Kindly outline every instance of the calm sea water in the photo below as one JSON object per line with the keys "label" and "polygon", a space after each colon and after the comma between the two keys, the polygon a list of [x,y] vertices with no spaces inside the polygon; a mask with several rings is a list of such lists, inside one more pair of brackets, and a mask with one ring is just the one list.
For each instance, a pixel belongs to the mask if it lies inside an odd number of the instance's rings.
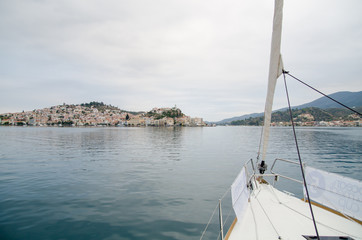
{"label": "calm sea water", "polygon": [[[174,128],[60,128],[0,127],[0,239],[134,239],[199,239],[202,232],[220,198],[229,187],[246,160],[256,157],[261,128],[257,127]],[[309,165],[357,179],[362,181],[362,128],[298,128],[297,132],[302,158]],[[291,128],[272,128],[269,156],[269,165],[275,157],[297,160]],[[218,220],[215,216],[204,239],[217,239]],[[277,171],[299,178],[298,168],[281,165]],[[300,196],[302,189],[280,181],[279,185]],[[230,212],[229,192],[223,200],[225,220]],[[233,220],[232,213],[227,222]]]}

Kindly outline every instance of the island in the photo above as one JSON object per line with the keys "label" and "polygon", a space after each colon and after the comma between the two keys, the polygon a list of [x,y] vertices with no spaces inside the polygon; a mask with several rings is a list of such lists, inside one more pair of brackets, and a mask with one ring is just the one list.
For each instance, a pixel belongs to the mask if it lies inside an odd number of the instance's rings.
{"label": "island", "polygon": [[102,102],[92,102],[75,105],[73,104],[64,104],[41,109],[35,109],[31,111],[24,111],[16,113],[10,113],[0,114],[0,125],[7,126],[71,126],[75,127],[86,126],[125,126],[129,127],[146,126],[162,127],[179,126],[200,127],[208,125],[203,120],[203,118],[186,116],[180,109],[175,106],[171,108],[160,108],[156,107],[147,112],[135,112],[122,110],[111,105],[107,105]]}

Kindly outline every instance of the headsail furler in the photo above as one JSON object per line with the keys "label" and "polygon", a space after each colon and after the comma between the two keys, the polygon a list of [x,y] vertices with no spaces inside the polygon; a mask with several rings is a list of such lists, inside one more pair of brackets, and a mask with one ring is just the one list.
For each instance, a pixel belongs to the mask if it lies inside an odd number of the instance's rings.
{"label": "headsail furler", "polygon": [[262,136],[262,160],[265,160],[268,143],[271,119],[272,109],[273,102],[275,89],[277,78],[282,74],[283,68],[283,64],[280,52],[281,44],[282,23],[283,13],[283,0],[276,0],[275,3],[273,25],[272,40],[271,44],[270,63],[269,68],[268,85],[267,96],[265,105],[264,116],[264,124]]}

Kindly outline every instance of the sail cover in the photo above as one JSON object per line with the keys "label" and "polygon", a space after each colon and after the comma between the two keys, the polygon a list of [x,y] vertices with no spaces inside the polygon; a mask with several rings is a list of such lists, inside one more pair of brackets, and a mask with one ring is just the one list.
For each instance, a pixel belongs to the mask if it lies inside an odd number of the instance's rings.
{"label": "sail cover", "polygon": [[281,44],[282,23],[283,13],[282,11],[283,7],[283,0],[276,0],[275,3],[273,24],[272,41],[271,46],[270,61],[269,70],[268,85],[267,96],[265,105],[264,116],[263,139],[262,160],[266,160],[265,159],[269,137],[269,134],[271,119],[273,101],[276,83],[277,79],[282,73],[283,66],[280,52]]}
{"label": "sail cover", "polygon": [[247,183],[245,167],[243,167],[241,171],[234,181],[231,187],[232,206],[237,217],[238,221],[241,221],[244,215],[247,208],[248,200],[249,196],[249,192],[247,187]]}
{"label": "sail cover", "polygon": [[[362,182],[357,180],[341,176],[337,174],[331,173],[310,167],[306,166],[305,169],[306,180],[310,198],[314,201],[318,202],[330,208],[338,211],[359,220],[362,220]],[[305,188],[304,189],[304,195],[306,195]]]}

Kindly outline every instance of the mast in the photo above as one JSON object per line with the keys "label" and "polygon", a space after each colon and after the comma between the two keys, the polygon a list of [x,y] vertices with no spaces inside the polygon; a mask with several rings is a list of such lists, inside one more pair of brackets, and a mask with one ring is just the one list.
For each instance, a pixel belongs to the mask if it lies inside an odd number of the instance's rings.
{"label": "mast", "polygon": [[271,47],[270,60],[268,81],[268,85],[267,94],[264,113],[264,124],[262,136],[262,147],[262,160],[265,160],[269,137],[271,118],[274,95],[277,78],[282,74],[283,65],[281,56],[280,52],[281,42],[282,24],[283,12],[283,0],[275,0],[274,12],[273,27]]}

